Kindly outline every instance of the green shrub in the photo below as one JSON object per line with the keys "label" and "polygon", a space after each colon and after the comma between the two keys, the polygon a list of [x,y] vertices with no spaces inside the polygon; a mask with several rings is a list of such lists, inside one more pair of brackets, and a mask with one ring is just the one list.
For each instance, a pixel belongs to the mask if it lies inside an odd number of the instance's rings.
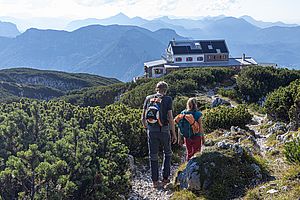
{"label": "green shrub", "polygon": [[265,107],[258,105],[260,104],[254,103],[250,103],[252,104],[248,104],[248,108],[253,112],[256,112],[260,114],[266,114],[266,112]]}
{"label": "green shrub", "polygon": [[210,132],[216,129],[222,128],[227,129],[228,129],[232,126],[236,126],[243,127],[251,121],[252,117],[252,115],[250,114],[245,106],[239,106],[234,108],[228,107],[220,106],[215,108],[207,110],[204,114],[203,124],[206,132]]}
{"label": "green shrub", "polygon": [[190,191],[186,190],[181,190],[183,191],[177,191],[172,195],[171,200],[195,200],[199,199],[200,200],[200,198],[196,198],[198,197]]}
{"label": "green shrub", "polygon": [[284,153],[288,161],[294,163],[300,164],[300,139],[298,138],[290,142],[286,143],[284,147],[285,149]]}
{"label": "green shrub", "polygon": [[78,107],[62,101],[39,102],[24,99],[19,102],[8,104],[0,104],[0,196],[6,199],[12,198],[37,199],[119,199],[121,195],[128,194],[130,187],[130,178],[128,158],[128,153],[138,156],[143,156],[147,153],[146,134],[139,121],[141,110],[131,109],[123,105],[112,105],[102,109],[98,107]]}
{"label": "green shrub", "polygon": [[83,107],[94,106],[99,106],[103,108],[108,105],[112,104],[119,100],[119,96],[124,92],[125,92],[129,84],[123,83],[117,83],[119,84],[115,84],[107,86],[93,87],[77,91],[70,92],[68,95],[63,96],[59,98],[59,100],[63,100],[74,105],[78,105]]}
{"label": "green shrub", "polygon": [[175,116],[181,112],[182,110],[186,109],[186,104],[189,98],[190,97],[184,96],[179,96],[175,97],[175,98],[173,102],[174,116]]}
{"label": "green shrub", "polygon": [[121,102],[132,107],[137,108],[141,108],[144,100],[146,96],[155,93],[155,85],[160,81],[166,81],[169,85],[168,95],[175,99],[176,96],[196,96],[194,95],[198,90],[202,90],[204,86],[207,87],[211,87],[216,85],[216,83],[220,84],[226,81],[231,80],[233,76],[237,72],[232,69],[224,68],[196,68],[194,69],[184,69],[176,71],[158,79],[151,79],[147,81],[143,80],[135,87],[122,95]]}
{"label": "green shrub", "polygon": [[268,115],[273,119],[288,122],[293,119],[294,115],[295,104],[300,101],[300,79],[298,79],[290,84],[289,86],[285,87],[281,87],[268,95],[265,104],[265,108]]}
{"label": "green shrub", "polygon": [[236,91],[238,90],[232,89],[227,89],[221,88],[216,92],[219,94],[225,97],[227,97],[233,100],[235,100],[240,101],[238,92]]}
{"label": "green shrub", "polygon": [[300,78],[300,71],[284,69],[281,68],[267,67],[254,66],[252,67],[243,68],[237,78],[237,83],[238,89],[241,94],[243,99],[250,102],[256,102],[260,99],[281,86],[287,86],[291,82],[295,80]]}

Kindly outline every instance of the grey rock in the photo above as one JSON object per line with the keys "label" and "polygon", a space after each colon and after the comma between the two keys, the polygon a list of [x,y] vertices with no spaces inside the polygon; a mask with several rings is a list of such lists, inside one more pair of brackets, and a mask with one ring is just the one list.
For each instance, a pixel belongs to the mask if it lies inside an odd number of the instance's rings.
{"label": "grey rock", "polygon": [[237,131],[236,127],[232,126],[231,126],[230,130],[232,133],[237,132]]}
{"label": "grey rock", "polygon": [[269,128],[268,129],[268,137],[274,134],[279,131],[283,131],[281,132],[286,133],[288,131],[287,126],[285,123],[276,122],[274,125]]}
{"label": "grey rock", "polygon": [[223,135],[224,137],[228,137],[231,136],[231,132],[225,131]]}
{"label": "grey rock", "polygon": [[297,131],[297,126],[295,122],[290,122],[287,126],[287,130],[290,131]]}
{"label": "grey rock", "polygon": [[255,173],[256,177],[256,178],[261,179],[262,179],[261,169],[257,164],[253,163],[252,162],[251,166],[253,169]]}
{"label": "grey rock", "polygon": [[211,107],[216,107],[222,105],[231,105],[230,102],[227,101],[221,98],[217,97],[213,97],[213,98],[212,102]]}
{"label": "grey rock", "polygon": [[284,191],[288,191],[289,187],[287,186],[282,186],[282,188],[280,188]]}
{"label": "grey rock", "polygon": [[231,148],[231,144],[226,143],[225,141],[222,141],[217,143],[218,148],[223,149],[227,149]]}
{"label": "grey rock", "polygon": [[180,183],[180,188],[182,189],[197,190],[201,190],[201,185],[200,181],[202,177],[200,177],[199,170],[199,166],[197,162],[192,159],[192,160],[189,161],[185,169],[181,172],[179,174],[176,181]]}
{"label": "grey rock", "polygon": [[241,154],[242,156],[244,151],[243,148],[237,143],[235,143],[232,147],[232,148],[236,153],[237,154],[241,156]]}
{"label": "grey rock", "polygon": [[233,148],[233,144],[229,143],[228,143],[224,140],[222,141],[217,143],[217,147],[221,149],[228,149]]}
{"label": "grey rock", "polygon": [[136,167],[134,163],[134,157],[132,155],[128,155],[129,164],[132,175],[135,176],[136,174]]}
{"label": "grey rock", "polygon": [[247,139],[254,143],[256,143],[256,138],[254,136],[250,135],[250,137],[249,135]]}
{"label": "grey rock", "polygon": [[272,189],[270,190],[268,190],[267,193],[269,194],[273,194],[278,192],[278,190]]}

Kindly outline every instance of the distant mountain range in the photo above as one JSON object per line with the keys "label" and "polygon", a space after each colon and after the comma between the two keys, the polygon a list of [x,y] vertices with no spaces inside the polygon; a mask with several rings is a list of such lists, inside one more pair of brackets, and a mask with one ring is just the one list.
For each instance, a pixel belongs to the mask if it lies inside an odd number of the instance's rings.
{"label": "distant mountain range", "polygon": [[71,32],[51,30],[47,30],[29,29],[24,33],[15,38],[0,38],[0,68],[15,67],[31,67],[43,69],[61,70],[71,72],[84,72],[118,78],[122,80],[132,80],[132,77],[143,73],[143,62],[154,59],[160,58],[168,41],[173,38],[180,39],[184,38],[177,35],[174,30],[162,29],[154,32],[135,26],[125,26],[113,25],[109,26],[91,25]]}
{"label": "distant mountain range", "polygon": [[281,22],[271,23],[258,21],[248,16],[238,18],[222,16],[214,17],[205,17],[198,20],[186,19],[172,19],[168,17],[162,17],[151,20],[147,20],[139,17],[131,18],[121,13],[115,16],[105,19],[88,19],[72,21],[66,27],[67,31],[30,29],[26,31],[14,38],[0,37],[0,68],[15,67],[32,67],[42,69],[64,70],[70,72],[84,72],[119,78],[118,79],[125,81],[131,80],[133,76],[143,74],[143,62],[160,58],[169,41],[174,38],[178,40],[187,38],[202,39],[225,39],[232,57],[239,57],[244,53],[255,58],[259,62],[277,63],[281,66],[299,68],[300,64],[300,27],[295,24],[285,24]]}
{"label": "distant mountain range", "polygon": [[15,24],[8,22],[4,22],[0,21],[0,37],[15,37],[20,34],[20,33]]}
{"label": "distant mountain range", "polygon": [[297,24],[288,24],[278,21],[280,22],[265,22],[260,20],[256,20],[250,16],[245,15],[240,17],[240,18],[244,19],[248,22],[258,27],[262,28],[266,28],[274,26],[289,27],[300,26]]}
{"label": "distant mountain range", "polygon": [[300,45],[300,39],[298,36],[300,33],[300,26],[296,24],[288,24],[281,22],[265,22],[256,20],[249,16],[243,16],[238,18],[222,16],[212,17],[204,17],[198,20],[186,19],[172,19],[168,17],[162,17],[151,20],[146,20],[138,17],[130,18],[122,13],[106,19],[89,19],[70,22],[67,28],[71,30],[89,24],[102,24],[106,25],[111,24],[134,25],[139,26],[154,31],[164,28],[175,30],[176,33],[184,37],[198,39],[225,39],[229,47],[232,56],[235,57],[239,56],[243,53],[253,57],[259,62],[265,62],[276,63],[282,66],[296,68],[300,68],[300,55],[298,52]]}

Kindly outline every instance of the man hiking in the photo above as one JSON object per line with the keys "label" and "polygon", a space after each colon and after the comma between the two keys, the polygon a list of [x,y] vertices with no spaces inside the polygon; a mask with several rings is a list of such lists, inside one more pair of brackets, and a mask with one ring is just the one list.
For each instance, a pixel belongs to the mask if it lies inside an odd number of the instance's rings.
{"label": "man hiking", "polygon": [[170,182],[169,178],[170,174],[171,158],[172,154],[171,147],[171,141],[170,128],[172,133],[172,142],[174,145],[177,141],[174,122],[173,120],[172,105],[172,98],[166,95],[168,87],[167,83],[161,80],[156,86],[156,92],[158,93],[146,97],[143,108],[142,118],[142,122],[145,128],[147,128],[148,140],[149,153],[151,173],[151,177],[153,182],[153,187],[156,188],[159,186],[159,171],[158,154],[160,143],[163,147],[164,156],[163,163],[163,178],[162,183],[166,184]]}

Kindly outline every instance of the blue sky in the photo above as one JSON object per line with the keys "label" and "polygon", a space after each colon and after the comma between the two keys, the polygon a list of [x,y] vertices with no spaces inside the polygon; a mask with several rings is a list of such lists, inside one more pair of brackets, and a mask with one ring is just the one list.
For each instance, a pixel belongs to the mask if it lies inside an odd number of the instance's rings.
{"label": "blue sky", "polygon": [[300,24],[300,11],[299,13],[300,4],[300,0],[0,0],[0,10],[1,16],[7,16],[19,18],[46,17],[50,17],[70,19],[97,18],[105,18],[116,14],[122,12],[131,17],[138,16],[149,19],[156,17],[163,16],[183,17],[196,18],[202,16],[213,16],[222,15],[238,17],[245,15],[249,15],[259,20],[268,21],[281,21],[289,23],[296,23]]}

